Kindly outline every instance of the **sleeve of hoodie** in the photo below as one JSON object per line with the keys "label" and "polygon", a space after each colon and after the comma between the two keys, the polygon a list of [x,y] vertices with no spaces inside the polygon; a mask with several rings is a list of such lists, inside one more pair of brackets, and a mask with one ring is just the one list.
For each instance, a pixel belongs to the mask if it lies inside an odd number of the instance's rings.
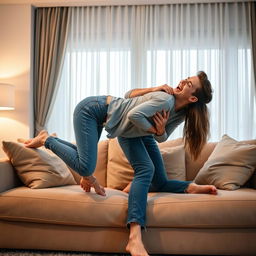
{"label": "sleeve of hoodie", "polygon": [[[129,120],[137,127],[145,131],[146,131],[152,127],[152,125],[148,119],[148,118],[152,117],[155,113],[160,112],[165,109],[167,112],[169,107],[167,101],[164,99],[157,98],[153,98],[135,107],[131,110],[129,111],[128,116],[127,114]],[[161,136],[156,136],[159,137],[163,137]]]}

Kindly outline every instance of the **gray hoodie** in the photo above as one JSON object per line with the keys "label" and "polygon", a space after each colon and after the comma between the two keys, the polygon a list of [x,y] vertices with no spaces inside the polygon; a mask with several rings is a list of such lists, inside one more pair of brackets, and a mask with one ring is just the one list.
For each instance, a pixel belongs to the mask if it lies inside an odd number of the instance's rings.
{"label": "gray hoodie", "polygon": [[[170,115],[165,128],[165,133],[160,136],[154,135],[155,139],[159,142],[165,141],[178,125],[184,121],[185,115],[185,110],[183,109],[176,112],[175,109],[175,97],[164,92],[159,91],[145,94],[146,95],[130,98],[123,98],[113,97],[109,105],[108,110],[108,117],[105,125],[105,129],[108,133],[107,138],[113,138],[119,136],[130,138],[135,137],[147,136],[152,134],[146,131],[154,124],[152,117],[155,113],[163,111],[170,111]],[[126,93],[126,97],[130,95],[130,91]]]}

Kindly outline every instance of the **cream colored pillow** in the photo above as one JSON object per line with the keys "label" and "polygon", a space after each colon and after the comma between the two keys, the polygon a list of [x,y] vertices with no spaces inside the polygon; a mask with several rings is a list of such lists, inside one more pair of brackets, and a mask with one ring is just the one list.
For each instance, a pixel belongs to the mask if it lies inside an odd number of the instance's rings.
{"label": "cream colored pillow", "polygon": [[178,180],[185,181],[186,179],[186,175],[185,158],[185,154],[184,145],[178,145],[180,146],[175,146],[171,147],[161,148],[160,151],[162,155],[164,163],[168,178],[174,180]]}
{"label": "cream colored pillow", "polygon": [[[108,160],[107,173],[107,187],[121,190],[125,188],[129,182],[134,178],[134,172],[132,168],[122,150],[119,144],[117,139],[110,139],[109,142]],[[181,180],[185,180],[186,176],[185,161],[185,153],[183,145],[172,147],[163,147],[160,151],[163,157],[164,162],[166,169],[168,178],[171,179]]]}
{"label": "cream colored pillow", "polygon": [[34,189],[66,185],[72,185],[76,184],[76,183],[71,173],[64,162],[57,156],[53,154],[48,153],[47,150],[27,148],[21,143],[3,141],[3,149],[9,158],[12,164],[16,170],[18,175],[23,183],[27,186]]}
{"label": "cream colored pillow", "polygon": [[218,189],[234,190],[239,188],[247,182],[254,172],[256,165],[256,145],[251,145],[239,142],[231,138],[227,135],[223,135],[222,140],[218,143],[210,156],[198,173],[194,181],[198,184],[210,184],[215,185]]}

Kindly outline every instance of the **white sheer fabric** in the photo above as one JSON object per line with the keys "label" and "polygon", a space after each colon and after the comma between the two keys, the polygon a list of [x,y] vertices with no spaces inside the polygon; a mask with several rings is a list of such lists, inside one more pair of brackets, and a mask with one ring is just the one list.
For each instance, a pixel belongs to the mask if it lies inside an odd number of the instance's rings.
{"label": "white sheer fabric", "polygon": [[[132,6],[90,7],[72,7],[72,15],[69,35],[69,39],[59,91],[47,127],[50,132],[56,132],[62,138],[69,140],[74,140],[72,118],[74,107],[83,98],[93,95],[111,95],[123,97],[124,93],[132,88],[150,87],[166,83],[173,86],[177,85],[180,79],[195,75],[197,71],[204,70],[208,75],[214,89],[214,96],[212,102],[208,105],[211,113],[211,141],[217,141],[225,133],[239,140],[256,138],[256,117],[255,84],[253,80],[251,54],[250,22],[248,12],[248,3],[215,3],[213,4],[187,4]],[[170,137],[171,139],[182,136],[182,124]],[[103,134],[102,139],[107,134]]]}

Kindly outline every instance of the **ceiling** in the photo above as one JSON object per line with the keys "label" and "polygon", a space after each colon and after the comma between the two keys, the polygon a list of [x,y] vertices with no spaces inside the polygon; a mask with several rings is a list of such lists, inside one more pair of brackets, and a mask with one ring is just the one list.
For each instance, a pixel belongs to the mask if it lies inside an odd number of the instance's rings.
{"label": "ceiling", "polygon": [[[117,5],[135,5],[156,4],[162,4],[183,3],[203,3],[224,2],[244,2],[246,1],[236,0],[221,0],[217,1],[209,0],[104,0],[51,0],[0,0],[0,5],[11,5],[26,4],[30,4],[37,7],[63,6],[93,6],[98,5],[96,6]],[[247,0],[248,2],[254,0]]]}

